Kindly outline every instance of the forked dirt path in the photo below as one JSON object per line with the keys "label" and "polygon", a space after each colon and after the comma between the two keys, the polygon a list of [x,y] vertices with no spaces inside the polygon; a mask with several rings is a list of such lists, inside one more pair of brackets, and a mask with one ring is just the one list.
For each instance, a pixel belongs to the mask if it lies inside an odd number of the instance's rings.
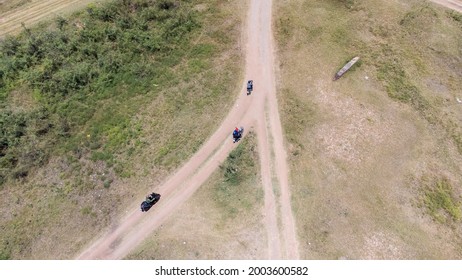
{"label": "forked dirt path", "polygon": [[[251,128],[257,133],[261,168],[262,182],[265,196],[264,211],[268,242],[267,257],[271,259],[299,259],[295,225],[290,202],[290,190],[288,182],[288,170],[276,95],[274,65],[274,44],[272,34],[272,0],[250,0],[246,32],[247,37],[245,77],[254,80],[254,91],[249,97],[245,93],[245,84],[242,88],[234,106],[219,128],[199,151],[181,168],[156,190],[162,195],[160,202],[147,213],[139,212],[138,202],[133,204],[133,210],[120,220],[120,224],[114,225],[108,233],[98,239],[79,255],[77,259],[121,259],[139,244],[157,228],[183,203],[198,189],[226,158],[235,145],[231,142],[230,133],[235,126],[245,126],[246,132]],[[431,0],[453,9],[460,11],[460,0]]]}
{"label": "forked dirt path", "polygon": [[[147,213],[142,213],[138,207],[138,201],[130,213],[120,220],[120,224],[113,226],[111,231],[97,240],[79,255],[77,259],[120,259],[124,257],[158,227],[183,203],[198,189],[226,158],[230,152],[237,144],[233,144],[230,137],[233,128],[237,126],[244,126],[247,132],[251,127],[257,133],[261,166],[261,173],[265,196],[264,213],[268,239],[268,259],[299,259],[295,227],[290,202],[290,195],[288,183],[288,172],[281,125],[279,117],[276,95],[274,65],[274,46],[272,34],[272,0],[250,0],[247,25],[246,67],[245,72],[247,78],[254,80],[254,92],[247,97],[244,84],[233,108],[218,129],[198,152],[181,168],[156,190],[162,197],[159,203]],[[275,191],[281,195],[276,196]]]}
{"label": "forked dirt path", "polygon": [[[160,187],[155,190],[162,194],[161,201],[147,213],[141,213],[138,208],[139,201],[133,204],[133,210],[120,220],[119,224],[112,226],[111,230],[84,250],[77,258],[82,259],[121,259],[144,240],[149,234],[163,223],[168,217],[173,212],[196,191],[226,158],[230,151],[235,147],[230,138],[230,132],[236,126],[244,126],[247,132],[251,126],[257,133],[261,166],[261,174],[265,197],[264,207],[265,223],[268,240],[268,259],[295,259],[299,257],[295,226],[290,203],[290,191],[288,183],[288,171],[276,96],[274,65],[274,46],[272,34],[272,0],[250,0],[250,6],[247,23],[246,78],[254,80],[255,89],[252,95],[246,97],[244,85],[234,107],[218,129],[198,152]],[[20,30],[22,21],[28,26],[59,12],[79,7],[95,1],[89,0],[42,0],[0,15],[0,36]],[[430,0],[432,1],[462,13],[462,0]]]}

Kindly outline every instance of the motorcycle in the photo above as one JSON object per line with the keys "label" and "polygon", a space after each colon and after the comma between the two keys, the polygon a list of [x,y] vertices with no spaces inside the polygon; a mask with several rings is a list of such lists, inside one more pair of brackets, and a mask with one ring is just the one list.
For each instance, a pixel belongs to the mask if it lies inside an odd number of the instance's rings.
{"label": "motorcycle", "polygon": [[146,200],[142,202],[140,207],[142,212],[146,212],[154,205],[160,200],[161,195],[153,192],[148,196],[147,196]]}
{"label": "motorcycle", "polygon": [[253,90],[253,80],[248,80],[247,85],[247,95],[250,95]]}
{"label": "motorcycle", "polygon": [[236,128],[233,132],[233,143],[235,143],[239,141],[242,137],[244,130],[244,128],[242,127],[238,128],[240,129]]}

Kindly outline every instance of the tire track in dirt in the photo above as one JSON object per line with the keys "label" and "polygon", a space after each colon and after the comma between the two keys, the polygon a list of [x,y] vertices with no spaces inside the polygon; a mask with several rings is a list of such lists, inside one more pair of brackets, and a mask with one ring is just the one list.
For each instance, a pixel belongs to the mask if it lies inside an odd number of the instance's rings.
{"label": "tire track in dirt", "polygon": [[[234,127],[243,125],[246,129],[246,133],[252,126],[257,133],[260,158],[262,180],[265,197],[264,215],[268,241],[268,259],[298,258],[298,251],[295,232],[295,228],[290,203],[290,194],[287,179],[288,173],[283,142],[282,130],[278,112],[275,86],[273,41],[271,23],[272,1],[251,0],[247,23],[247,39],[245,76],[255,81],[255,91],[249,96],[245,95],[246,85],[243,86],[234,106],[219,128],[191,159],[156,190],[162,195],[160,202],[147,213],[141,213],[138,209],[138,204],[133,204],[134,210],[122,219],[119,225],[114,225],[111,231],[101,237],[76,258],[81,259],[121,259],[137,246],[157,228],[201,186],[226,158],[237,145],[232,143],[231,132]],[[272,180],[273,176],[278,179],[278,189],[274,186]],[[280,191],[279,201],[274,191]],[[277,224],[280,219],[281,225]]]}
{"label": "tire track in dirt", "polygon": [[[287,164],[281,124],[278,110],[275,81],[275,76],[274,39],[272,35],[272,0],[258,2],[261,20],[259,34],[260,38],[259,42],[263,47],[260,51],[261,61],[260,78],[263,83],[261,86],[265,94],[266,99],[260,102],[262,104],[260,115],[257,122],[259,130],[257,134],[261,151],[262,179],[270,184],[264,184],[265,192],[265,205],[267,220],[267,228],[269,240],[269,255],[270,259],[298,259],[299,257],[294,218],[292,213],[288,180],[288,168]],[[277,179],[278,186],[272,185],[272,175],[274,175]],[[272,240],[280,239],[278,243],[279,248],[273,248],[277,245],[272,244]],[[281,225],[275,224],[274,219],[279,216]],[[270,158],[270,163],[266,162],[267,158],[274,154],[274,158]],[[277,201],[275,191],[279,191],[280,195]],[[270,167],[271,163],[275,174],[271,173]],[[274,209],[278,204],[281,209]],[[266,134],[262,132],[266,129]],[[280,228],[283,232],[278,232]],[[276,214],[276,217],[270,217]]]}
{"label": "tire track in dirt", "polygon": [[272,183],[270,145],[268,140],[269,132],[267,128],[265,109],[266,99],[268,92],[266,78],[263,74],[265,66],[265,51],[255,46],[264,46],[261,39],[264,39],[263,28],[265,18],[262,15],[262,1],[252,1],[250,6],[248,18],[249,18],[248,36],[246,72],[246,77],[254,80],[254,85],[255,89],[251,97],[257,100],[258,106],[253,107],[256,123],[256,131],[259,155],[261,180],[264,192],[264,206],[263,213],[267,236],[268,259],[281,259],[281,247],[280,234],[278,226],[278,218],[277,205]]}

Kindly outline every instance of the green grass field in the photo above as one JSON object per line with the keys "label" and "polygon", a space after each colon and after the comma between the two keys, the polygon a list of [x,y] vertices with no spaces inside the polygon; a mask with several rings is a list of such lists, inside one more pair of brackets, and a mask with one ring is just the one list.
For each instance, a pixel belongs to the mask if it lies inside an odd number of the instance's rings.
{"label": "green grass field", "polygon": [[237,45],[242,17],[234,8],[234,4],[211,0],[197,1],[117,1],[104,4],[92,4],[68,18],[60,17],[35,27],[27,27],[20,35],[7,37],[0,43],[0,119],[1,125],[0,168],[2,213],[1,217],[0,254],[3,259],[53,259],[70,258],[96,234],[118,216],[133,200],[151,190],[170,172],[196,151],[226,112],[235,96],[234,90],[240,81],[240,65],[243,57]]}

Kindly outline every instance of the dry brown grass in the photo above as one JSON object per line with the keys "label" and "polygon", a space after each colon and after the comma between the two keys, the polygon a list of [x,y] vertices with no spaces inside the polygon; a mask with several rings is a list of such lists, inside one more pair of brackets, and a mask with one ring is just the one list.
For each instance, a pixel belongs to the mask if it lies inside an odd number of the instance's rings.
{"label": "dry brown grass", "polygon": [[[422,194],[422,177],[428,176],[435,180],[448,177],[459,194],[462,180],[462,157],[457,148],[457,135],[447,128],[456,123],[454,131],[460,131],[461,109],[455,98],[462,92],[462,74],[460,46],[462,35],[460,24],[452,19],[448,13],[436,6],[414,1],[276,1],[276,25],[280,66],[279,95],[283,121],[289,148],[293,202],[301,248],[301,257],[307,259],[460,259],[462,241],[460,227],[436,222],[419,206]],[[392,77],[381,78],[381,65],[394,60],[406,75],[402,80],[406,89],[417,87],[417,97],[428,102],[428,109],[424,110],[411,101],[399,101],[392,90],[403,91]],[[333,74],[347,61],[357,55],[361,56],[362,64],[337,81],[332,83]],[[408,17],[409,23],[400,24],[401,19]]]}
{"label": "dry brown grass", "polygon": [[0,7],[0,37],[1,37],[7,34],[13,34],[22,31],[22,22],[28,27],[37,23],[45,19],[49,19],[57,16],[58,15],[65,15],[80,9],[93,2],[101,2],[105,0],[44,0],[46,1],[38,0],[15,0],[11,1],[1,1],[4,2]]}

